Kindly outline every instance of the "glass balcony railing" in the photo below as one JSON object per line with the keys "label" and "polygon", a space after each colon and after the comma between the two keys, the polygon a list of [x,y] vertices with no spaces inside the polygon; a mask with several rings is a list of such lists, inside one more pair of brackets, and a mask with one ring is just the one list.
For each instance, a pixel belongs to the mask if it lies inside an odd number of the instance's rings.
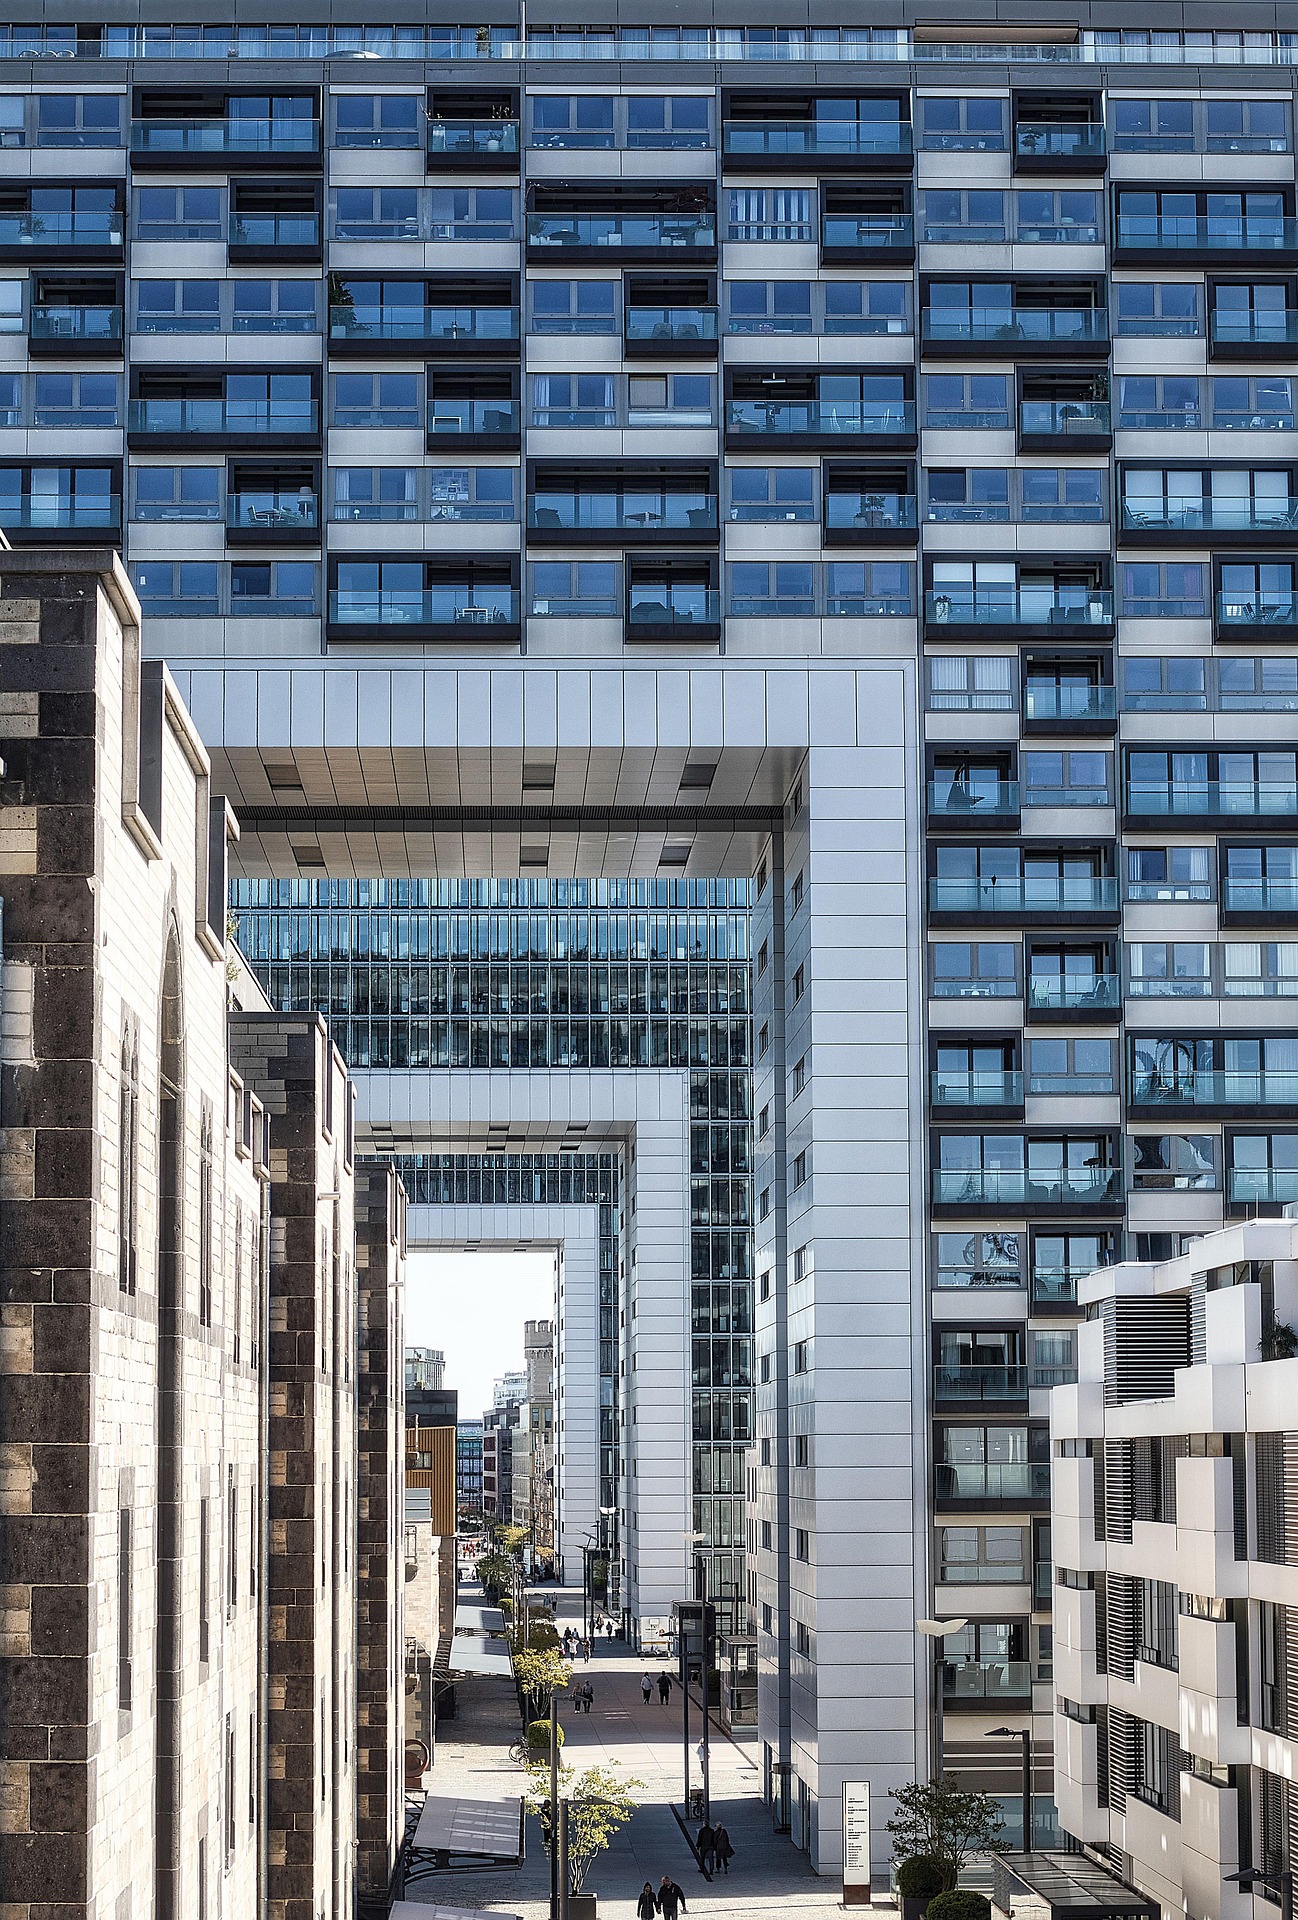
{"label": "glass balcony railing", "polygon": [[1003,1561],[991,1564],[977,1561],[944,1561],[939,1565],[938,1581],[945,1586],[972,1584],[1007,1585],[1022,1585],[1028,1580],[1028,1566],[1023,1559]]}
{"label": "glass balcony railing", "polygon": [[31,531],[116,530],[121,523],[121,501],[115,493],[80,498],[64,495],[19,499],[0,497],[0,529]]}
{"label": "glass balcony railing", "polygon": [[1266,350],[1282,351],[1298,347],[1298,311],[1248,313],[1214,309],[1210,315],[1210,341],[1215,346],[1246,346]]}
{"label": "glass balcony railing", "polygon": [[1005,1462],[937,1463],[935,1490],[939,1500],[1021,1500],[1044,1501],[1050,1498],[1050,1468],[1048,1462],[1009,1461]]}
{"label": "glass balcony railing", "polygon": [[1024,718],[1036,722],[1055,721],[1066,722],[1116,719],[1117,709],[1116,687],[1106,686],[1041,685],[1029,681],[1024,690]]}
{"label": "glass balcony railing", "polygon": [[861,437],[908,434],[914,431],[915,411],[912,401],[860,402],[845,400],[783,402],[776,400],[738,399],[727,402],[727,428],[736,433]]}
{"label": "glass balcony railing", "polygon": [[1139,782],[1132,780],[1127,784],[1126,807],[1129,813],[1174,817],[1178,815],[1213,815],[1266,816],[1292,818],[1298,816],[1298,788],[1293,783],[1255,781]]}
{"label": "glass balcony railing", "polygon": [[723,155],[734,158],[810,156],[820,158],[842,157],[850,159],[909,155],[913,150],[912,125],[899,121],[860,121],[844,120],[727,120],[723,126]]}
{"label": "glass balcony railing", "polygon": [[561,251],[595,249],[615,251],[706,252],[716,250],[716,220],[711,214],[631,215],[565,215],[529,214],[527,218],[527,240],[530,247]]}
{"label": "glass balcony railing", "polygon": [[1001,1401],[1026,1398],[1028,1391],[1028,1369],[1022,1365],[988,1364],[961,1364],[949,1366],[940,1365],[934,1368],[934,1396],[936,1400],[983,1401]]}
{"label": "glass balcony railing", "polygon": [[1029,435],[1056,438],[1107,436],[1111,431],[1111,411],[1108,402],[1024,398],[1020,408],[1020,431],[1025,436]]}
{"label": "glass balcony railing", "polygon": [[826,492],[824,500],[824,525],[829,530],[847,532],[872,530],[883,531],[909,529],[917,527],[917,503],[915,495],[879,492],[872,490],[842,491],[835,488]]}
{"label": "glass balcony railing", "polygon": [[520,148],[520,130],[517,122],[504,119],[429,120],[427,132],[427,150],[430,157],[455,156],[470,157],[504,155],[517,155]]}
{"label": "glass balcony railing", "polygon": [[132,432],[159,433],[302,435],[316,433],[319,428],[319,411],[316,401],[272,401],[228,400],[216,397],[152,397],[133,400],[130,404],[129,422]]}
{"label": "glass balcony railing", "polygon": [[1069,1168],[988,1167],[964,1169],[937,1168],[932,1174],[933,1202],[940,1205],[1107,1205],[1121,1199],[1121,1172],[1117,1167],[1085,1167]]}
{"label": "glass balcony railing", "polygon": [[907,251],[912,248],[914,240],[913,222],[910,215],[849,215],[827,214],[822,217],[822,247],[827,250],[851,250],[872,254]]}
{"label": "glass balcony railing", "polygon": [[430,436],[451,438],[456,435],[499,436],[503,438],[518,435],[520,428],[520,408],[518,402],[500,398],[444,397],[428,402],[427,431]]}
{"label": "glass balcony railing", "polygon": [[130,146],[132,154],[277,155],[296,158],[320,152],[320,126],[311,118],[284,120],[249,117],[207,120],[136,119],[131,125]]}
{"label": "glass balcony railing", "polygon": [[703,306],[627,306],[625,313],[625,339],[628,344],[715,341],[718,337],[718,315],[714,308]]}
{"label": "glass balcony railing", "polygon": [[1108,911],[1118,908],[1117,880],[1110,876],[1077,875],[1072,876],[1011,874],[986,878],[950,878],[937,875],[930,880],[930,906],[934,911],[982,914],[1033,912]]}
{"label": "glass balcony railing", "polygon": [[1240,599],[1234,594],[1219,593],[1216,598],[1216,621],[1220,628],[1264,626],[1289,629],[1298,628],[1298,598],[1291,594],[1261,592],[1248,599]]}
{"label": "glass balcony railing", "polygon": [[997,1106],[1022,1105],[1024,1096],[1024,1077],[1019,1071],[978,1071],[962,1074],[938,1069],[931,1074],[931,1102],[934,1107]]}
{"label": "glass balcony railing", "polygon": [[1088,307],[1020,307],[973,309],[954,307],[922,309],[921,338],[928,343],[1020,343],[1105,344],[1109,336],[1108,314],[1104,309]]}
{"label": "glass balcony railing", "polygon": [[1019,122],[1015,129],[1015,153],[1018,158],[1069,161],[1103,161],[1106,154],[1106,130],[1102,123],[1079,122],[1066,124],[1030,122]]}
{"label": "glass balcony railing", "polygon": [[1231,1204],[1244,1205],[1264,1204],[1287,1205],[1298,1202],[1298,1169],[1276,1168],[1252,1168],[1230,1167],[1228,1171],[1228,1196]]}
{"label": "glass balcony railing", "polygon": [[528,526],[537,531],[613,530],[631,533],[705,531],[715,533],[718,526],[717,495],[704,492],[665,492],[653,495],[590,490],[570,491],[538,490],[528,501]]}
{"label": "glass balcony railing", "polygon": [[474,628],[517,623],[519,616],[519,593],[507,585],[444,584],[421,590],[364,591],[338,588],[330,592],[330,621],[338,625],[379,625],[395,627],[432,626]]}
{"label": "glass balcony railing", "polygon": [[227,496],[226,523],[228,529],[263,532],[271,535],[282,533],[286,535],[314,530],[319,526],[319,504],[314,492],[292,489],[258,488],[232,490]]}
{"label": "glass balcony railing", "polygon": [[1133,1073],[1129,1097],[1134,1103],[1153,1104],[1221,1105],[1228,1104],[1254,1107],[1298,1106],[1298,1072],[1282,1070],[1237,1071],[1233,1070],[1203,1070],[1181,1071],[1171,1068],[1166,1073],[1157,1071]]}
{"label": "glass balcony railing", "polygon": [[30,310],[29,338],[33,341],[66,341],[73,344],[116,343],[121,341],[123,330],[123,310],[117,305],[71,306],[36,303]]}
{"label": "glass balcony railing", "polygon": [[500,341],[515,342],[519,336],[519,310],[514,306],[448,307],[385,305],[354,305],[345,303],[330,305],[330,340],[360,340],[409,341],[413,343],[460,341],[479,343]]}
{"label": "glass balcony railing", "polygon": [[667,628],[686,636],[690,628],[715,626],[721,619],[720,595],[715,589],[689,582],[679,582],[674,584],[633,582],[629,590],[627,621],[629,629]]}
{"label": "glass balcony railing", "polygon": [[1155,251],[1172,256],[1187,256],[1197,252],[1237,253],[1242,257],[1255,253],[1263,256],[1298,250],[1298,220],[1277,215],[1248,220],[1242,218],[1140,215],[1118,213],[1116,244],[1119,249]]}
{"label": "glass balcony railing", "polygon": [[268,249],[311,248],[319,246],[321,233],[319,216],[308,213],[244,213],[230,215],[228,244],[233,247]]}
{"label": "glass balcony railing", "polygon": [[1032,1273],[1030,1289],[1032,1303],[1036,1305],[1075,1306],[1077,1301],[1077,1284],[1079,1272],[1071,1269],[1035,1268]]}
{"label": "glass balcony railing", "polygon": [[1253,499],[1207,500],[1200,497],[1182,501],[1172,500],[1158,501],[1129,496],[1122,503],[1122,524],[1125,529],[1139,531],[1192,531],[1261,533],[1293,530],[1298,527],[1298,499],[1291,496],[1258,497]]}
{"label": "glass balcony railing", "polygon": [[1050,1365],[1033,1364],[1028,1369],[1028,1384],[1031,1391],[1049,1391],[1058,1386],[1076,1384],[1078,1376],[1076,1363]]}
{"label": "glass balcony railing", "polygon": [[1032,1685],[1030,1662],[989,1655],[973,1658],[942,1660],[943,1693],[946,1700],[975,1699],[994,1703],[1014,1700],[1030,1700]]}
{"label": "glass balcony railing", "polygon": [[1027,1003],[1032,1009],[1040,1011],[1072,1011],[1090,1009],[1117,1010],[1121,1004],[1121,982],[1118,974],[1057,975],[1033,973],[1027,983]]}
{"label": "glass balcony railing", "polygon": [[1110,625],[1114,615],[1112,593],[1098,590],[1084,592],[1081,596],[1025,585],[1017,589],[947,589],[925,593],[925,620],[931,625],[1042,626],[1093,627]]}
{"label": "glass balcony railing", "polygon": [[1010,818],[1020,812],[1020,787],[1018,781],[1002,780],[994,783],[977,779],[963,779],[958,775],[948,774],[928,781],[927,802],[929,816],[941,819],[974,822],[988,818]]}
{"label": "glass balcony railing", "polygon": [[1298,913],[1298,877],[1239,877],[1227,873],[1224,878],[1222,904],[1229,911],[1257,913],[1273,912]]}
{"label": "glass balcony railing", "polygon": [[120,211],[88,211],[82,212],[0,212],[0,246],[25,246],[83,248],[121,248],[124,240],[124,221]]}

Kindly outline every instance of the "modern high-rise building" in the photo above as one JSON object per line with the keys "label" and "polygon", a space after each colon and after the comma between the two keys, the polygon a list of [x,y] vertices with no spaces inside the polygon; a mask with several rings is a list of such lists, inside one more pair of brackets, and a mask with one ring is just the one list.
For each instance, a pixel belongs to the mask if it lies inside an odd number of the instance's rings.
{"label": "modern high-rise building", "polygon": [[[1294,1194],[1298,1143],[1284,1100],[1298,973],[1298,807],[1295,802],[1298,256],[1293,117],[1298,7],[1274,0],[1240,18],[1095,0],[1025,11],[899,0],[886,19],[847,20],[826,0],[754,24],[708,0],[687,21],[604,5],[589,20],[475,0],[451,22],[363,23],[352,0],[297,24],[174,24],[149,0],[131,25],[15,25],[4,39],[5,446],[0,521],[17,539],[119,528],[150,619],[241,817],[240,925],[275,1005],[327,1006],[361,1086],[361,1142],[413,1164],[415,1244],[547,1244],[558,1251],[558,1554],[611,1543],[629,1630],[655,1633],[682,1593],[751,1594],[770,1795],[822,1870],[838,1866],[843,1780],[885,1791],[932,1760],[1018,1801],[1007,1722],[1037,1734],[1040,1837],[1052,1832],[1047,1390],[1075,1366],[1076,1276],[1124,1253],[1161,1259],[1190,1236]],[[740,1459],[756,1443],[752,1553],[742,1554]]]}
{"label": "modern high-rise building", "polygon": [[457,1421],[456,1458],[456,1496],[457,1520],[462,1526],[479,1525],[482,1517],[483,1491],[483,1426],[480,1419]]}
{"label": "modern high-rise building", "polygon": [[422,1391],[440,1391],[444,1388],[445,1366],[445,1355],[441,1350],[416,1346],[408,1346],[405,1355],[405,1376],[407,1393]]}

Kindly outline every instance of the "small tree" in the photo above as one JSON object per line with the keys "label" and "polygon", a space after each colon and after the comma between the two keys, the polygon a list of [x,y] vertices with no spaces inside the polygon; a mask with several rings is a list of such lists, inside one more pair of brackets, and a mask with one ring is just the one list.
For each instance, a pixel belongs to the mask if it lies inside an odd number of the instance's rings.
{"label": "small tree", "polygon": [[489,1551],[478,1559],[474,1572],[487,1595],[498,1595],[511,1585],[513,1574],[513,1563],[505,1554]]}
{"label": "small tree", "polygon": [[499,1530],[497,1536],[498,1542],[504,1553],[514,1557],[518,1554],[529,1537],[530,1529],[519,1525],[504,1525]]}
{"label": "small tree", "polygon": [[945,1891],[955,1889],[967,1854],[995,1850],[1001,1842],[1003,1823],[999,1809],[990,1794],[962,1791],[953,1776],[945,1775],[927,1783],[914,1782],[891,1792],[896,1809],[885,1825],[893,1840],[893,1856],[896,1863],[918,1856],[930,1856],[942,1870]]}
{"label": "small tree", "polygon": [[556,1648],[525,1648],[516,1652],[514,1658],[514,1673],[527,1701],[527,1718],[539,1718],[548,1713],[552,1696],[568,1687],[572,1679],[572,1670]]}
{"label": "small tree", "polygon": [[[576,1776],[572,1768],[560,1766],[559,1795],[568,1801],[568,1841],[569,1893],[574,1896],[581,1891],[586,1875],[598,1854],[609,1846],[617,1831],[631,1819],[635,1806],[632,1790],[645,1786],[637,1777],[623,1776],[615,1766],[590,1768]],[[544,1849],[549,1858],[552,1842],[550,1831],[550,1783],[548,1767],[531,1763],[527,1805],[539,1816]]]}

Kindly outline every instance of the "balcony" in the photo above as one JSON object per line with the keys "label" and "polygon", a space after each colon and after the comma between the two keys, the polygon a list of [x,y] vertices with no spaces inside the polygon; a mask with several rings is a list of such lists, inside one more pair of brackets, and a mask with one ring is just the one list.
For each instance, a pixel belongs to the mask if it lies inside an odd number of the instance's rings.
{"label": "balcony", "polygon": [[121,305],[69,305],[33,302],[30,312],[28,339],[31,353],[40,356],[70,353],[80,355],[121,354],[123,338],[123,310]]}
{"label": "balcony", "polygon": [[999,357],[1027,352],[1039,356],[1089,354],[1108,355],[1110,335],[1107,310],[1098,306],[1032,307],[1015,305],[1007,308],[924,307],[921,316],[921,349],[929,354],[987,352]]}
{"label": "balcony", "polygon": [[933,1109],[964,1108],[1022,1109],[1024,1102],[1024,1077],[1021,1071],[1010,1070],[957,1073],[938,1069],[930,1075],[930,1102]]}
{"label": "balcony", "polygon": [[299,401],[258,401],[212,397],[157,396],[133,399],[128,406],[128,444],[182,450],[195,446],[241,445],[260,439],[283,446],[311,446],[319,443],[319,405],[314,399]]}
{"label": "balcony", "polygon": [[1125,214],[1118,211],[1113,246],[1114,258],[1125,264],[1222,264],[1235,266],[1262,260],[1272,265],[1298,262],[1298,220],[1278,215],[1250,221],[1240,217],[1196,217],[1188,215]]}
{"label": "balcony", "polygon": [[1298,819],[1298,789],[1293,783],[1202,780],[1191,782],[1127,782],[1125,809],[1128,818],[1208,820],[1263,817],[1289,820]]}
{"label": "balcony", "polygon": [[627,304],[624,315],[624,344],[628,357],[685,356],[716,357],[718,337],[718,315],[715,307],[707,305],[660,306]]}
{"label": "balcony", "polygon": [[120,210],[89,210],[82,211],[0,212],[0,253],[15,261],[34,260],[46,257],[56,261],[110,259],[120,255],[124,244],[124,216]]}
{"label": "balcony", "polygon": [[1112,439],[1111,410],[1107,400],[1071,398],[1036,398],[1025,395],[1019,403],[1019,450],[1030,452],[1058,451],[1062,454],[1107,451]]}
{"label": "balcony", "polygon": [[1250,1168],[1230,1167],[1227,1172],[1227,1194],[1229,1206],[1248,1210],[1260,1206],[1287,1206],[1298,1203],[1298,1170],[1282,1168]]}
{"label": "balcony", "polygon": [[702,643],[719,641],[721,633],[721,606],[719,593],[715,588],[691,581],[657,582],[633,580],[628,583],[625,637],[628,642],[663,643],[686,641]]}
{"label": "balcony", "polygon": [[1077,1312],[1077,1283],[1080,1276],[1078,1271],[1065,1268],[1034,1268],[1031,1276],[1030,1289],[1031,1306],[1034,1313]]}
{"label": "balcony", "polygon": [[932,1204],[950,1208],[989,1207],[1005,1208],[1046,1207],[1057,1208],[1120,1207],[1123,1199],[1121,1170],[1117,1167],[1100,1166],[1033,1170],[1020,1167],[956,1169],[937,1168],[932,1173]]}
{"label": "balcony", "polygon": [[1214,604],[1215,626],[1219,637],[1228,640],[1273,639],[1287,642],[1298,636],[1298,599],[1289,593],[1260,591],[1251,598],[1242,600],[1234,593],[1217,593]]}
{"label": "balcony", "polygon": [[978,878],[931,876],[929,884],[930,912],[945,916],[945,924],[968,918],[1001,918],[1005,917],[1053,919],[1063,915],[1106,921],[1118,916],[1118,881],[1110,875],[1008,875],[1002,877]]}
{"label": "balcony", "polygon": [[395,347],[399,350],[466,345],[477,351],[517,352],[520,336],[519,309],[513,305],[461,305],[447,306],[357,305],[346,303],[329,306],[329,338],[331,350],[373,352],[376,348]]}
{"label": "balcony", "polygon": [[1023,706],[1025,731],[1060,733],[1113,733],[1117,724],[1117,691],[1113,685],[1054,683],[1029,680],[1024,687]]}
{"label": "balcony", "polygon": [[936,1402],[961,1402],[1026,1403],[1028,1396],[1028,1369],[1025,1365],[982,1364],[960,1364],[951,1366],[938,1365],[934,1370],[934,1398]]}
{"label": "balcony", "polygon": [[106,536],[119,537],[121,527],[121,499],[116,492],[83,496],[69,494],[39,497],[7,498],[0,500],[0,528],[14,546],[48,545],[58,541],[103,543]]}
{"label": "balcony", "polygon": [[930,779],[927,785],[927,809],[929,818],[945,825],[958,824],[976,828],[988,821],[1016,823],[1020,813],[1020,786],[1017,780],[1001,779],[993,784],[987,780],[954,772]]}
{"label": "balcony", "polygon": [[471,117],[452,119],[430,118],[427,129],[427,160],[429,173],[458,168],[517,171],[520,151],[520,129],[517,119],[489,117]]}
{"label": "balcony", "polygon": [[1096,1014],[1107,1019],[1116,1018],[1122,1004],[1121,979],[1117,973],[1076,975],[1030,974],[1026,988],[1027,1010],[1055,1017],[1063,1015]]}
{"label": "balcony", "polygon": [[856,490],[827,485],[824,494],[824,543],[830,546],[874,544],[883,545],[914,544],[918,537],[917,499],[914,494],[881,490],[866,487]]}
{"label": "balcony", "polygon": [[1227,870],[1222,880],[1221,907],[1223,915],[1230,915],[1237,924],[1264,925],[1270,916],[1298,914],[1298,878],[1283,876],[1273,877],[1243,877],[1232,875]]}
{"label": "balcony", "polygon": [[914,259],[914,232],[912,215],[906,213],[825,213],[821,221],[821,257],[826,264],[905,264]]}
{"label": "balcony", "polygon": [[628,489],[569,489],[538,485],[528,500],[527,521],[531,543],[584,544],[652,543],[665,537],[673,544],[716,541],[719,527],[717,494],[712,491]]}
{"label": "balcony", "polygon": [[1298,350],[1298,310],[1250,312],[1214,309],[1209,314],[1209,354],[1214,359],[1265,360],[1282,356],[1291,359]]}
{"label": "balcony", "polygon": [[1053,639],[1075,633],[1080,637],[1109,636],[1113,631],[1113,596],[1107,590],[1086,590],[1083,596],[1048,586],[1025,585],[1016,589],[949,588],[925,593],[925,623],[934,638],[962,639],[984,637],[989,629],[1006,629]]}
{"label": "balcony", "polygon": [[225,523],[229,545],[254,544],[319,544],[319,500],[310,487],[236,486],[227,493]]}
{"label": "balcony", "polygon": [[915,409],[913,401],[854,402],[849,400],[799,400],[731,399],[726,408],[727,438],[744,447],[760,439],[765,445],[797,448],[823,445],[829,449],[851,442],[882,447],[905,447],[915,444]]}
{"label": "balcony", "polygon": [[1017,1505],[1047,1505],[1050,1497],[1050,1462],[1009,1461],[1005,1462],[936,1463],[935,1489],[938,1502],[980,1504],[995,1500]]}
{"label": "balcony", "polygon": [[321,221],[319,212],[307,211],[242,210],[231,212],[228,225],[227,252],[231,262],[312,262],[322,258]]}
{"label": "balcony", "polygon": [[1095,121],[1061,122],[1019,121],[1015,127],[1014,158],[1016,170],[1023,172],[1078,173],[1093,174],[1103,172],[1107,159],[1107,139],[1104,123]]}
{"label": "balcony", "polygon": [[557,263],[565,259],[585,259],[606,263],[611,259],[651,261],[663,257],[707,258],[715,255],[717,243],[716,219],[711,212],[704,214],[527,214],[527,246],[532,257]]}
{"label": "balcony", "polygon": [[913,154],[913,137],[911,123],[900,120],[875,121],[815,119],[794,120],[727,119],[722,128],[722,159],[750,167],[783,169],[789,162],[806,161],[817,167],[842,167],[853,170],[878,165],[892,167]]}
{"label": "balcony", "polygon": [[466,582],[434,584],[423,588],[364,591],[353,589],[332,589],[329,596],[329,623],[336,637],[362,639],[407,639],[517,641],[520,633],[518,591],[510,585]]}
{"label": "balcony", "polygon": [[1289,545],[1298,526],[1298,496],[1282,495],[1214,500],[1200,496],[1183,499],[1145,500],[1126,495],[1121,506],[1121,531],[1127,541],[1160,543],[1170,539],[1182,544],[1201,544],[1205,533],[1216,540],[1236,545],[1258,542]]}
{"label": "balcony", "polygon": [[298,163],[322,157],[320,126],[311,115],[296,118],[269,118],[247,117],[178,119],[144,116],[133,119],[130,132],[130,155],[134,166],[221,166],[227,159],[256,166],[279,162]]}
{"label": "balcony", "polygon": [[1169,1106],[1286,1109],[1298,1112],[1298,1072],[1282,1070],[1237,1071],[1233,1070],[1183,1070],[1172,1066],[1165,1072],[1132,1072],[1129,1101],[1134,1105],[1164,1108]]}
{"label": "balcony", "polygon": [[517,401],[504,398],[464,396],[441,396],[429,401],[427,413],[427,440],[429,450],[445,450],[448,446],[504,451],[515,450],[519,446],[521,409]]}

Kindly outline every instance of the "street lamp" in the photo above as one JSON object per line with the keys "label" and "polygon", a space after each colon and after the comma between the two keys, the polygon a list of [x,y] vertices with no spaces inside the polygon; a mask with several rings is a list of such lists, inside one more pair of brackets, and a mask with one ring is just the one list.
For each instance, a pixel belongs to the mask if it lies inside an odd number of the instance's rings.
{"label": "street lamp", "polygon": [[932,1771],[933,1778],[938,1781],[942,1779],[943,1765],[944,1704],[944,1662],[941,1644],[946,1637],[962,1632],[969,1623],[967,1617],[944,1619],[916,1618],[916,1626],[919,1632],[935,1642],[934,1669],[935,1688],[934,1699],[934,1761]]}
{"label": "street lamp", "polygon": [[1247,1890],[1258,1884],[1275,1884],[1278,1880],[1281,1897],[1281,1920],[1294,1920],[1294,1886],[1295,1876],[1292,1869],[1285,1867],[1268,1874],[1264,1869],[1250,1868],[1223,1876],[1225,1882],[1239,1885],[1242,1889]]}
{"label": "street lamp", "polygon": [[1026,1855],[1033,1851],[1032,1788],[1032,1736],[1030,1727],[1019,1730],[1003,1727],[989,1730],[985,1737],[1000,1737],[1020,1740],[1022,1744],[1022,1797],[1023,1849]]}

